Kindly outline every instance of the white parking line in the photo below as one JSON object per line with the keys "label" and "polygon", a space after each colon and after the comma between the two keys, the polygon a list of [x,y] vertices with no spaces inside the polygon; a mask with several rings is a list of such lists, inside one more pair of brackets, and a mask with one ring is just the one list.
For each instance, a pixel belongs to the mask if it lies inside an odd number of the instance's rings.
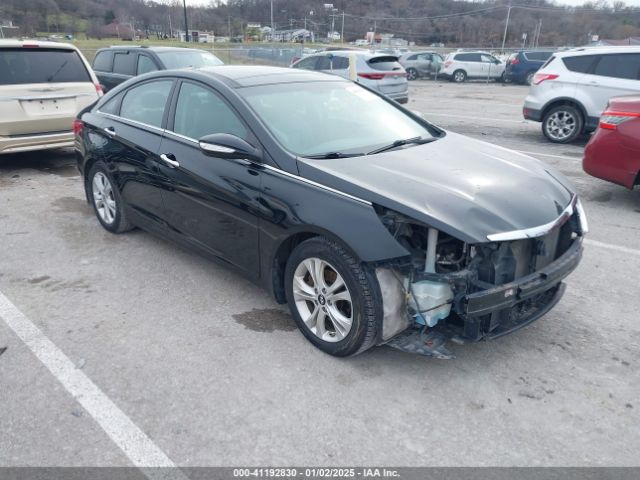
{"label": "white parking line", "polygon": [[507,119],[503,119],[492,117],[479,117],[463,115],[452,114],[438,113],[430,111],[425,111],[427,112],[422,112],[427,119],[431,116],[439,116],[444,117],[459,118],[469,120],[478,120],[488,122],[495,122],[495,121],[511,123],[516,123],[520,124],[524,123],[528,123],[528,121],[524,119],[520,120]]}
{"label": "white parking line", "polygon": [[41,362],[50,370],[52,374],[101,427],[111,439],[124,453],[135,466],[142,468],[142,472],[150,478],[184,478],[179,470],[173,468],[169,471],[155,468],[156,467],[177,467],[164,452],[160,450],[144,432],[137,427],[127,415],[123,412],[80,370],[74,364],[52,341],[0,292],[0,317],[26,345]]}
{"label": "white parking line", "polygon": [[640,250],[622,246],[601,242],[594,240],[589,239],[585,239],[584,242],[585,244],[600,248],[608,249],[632,255],[639,256],[640,258]]}

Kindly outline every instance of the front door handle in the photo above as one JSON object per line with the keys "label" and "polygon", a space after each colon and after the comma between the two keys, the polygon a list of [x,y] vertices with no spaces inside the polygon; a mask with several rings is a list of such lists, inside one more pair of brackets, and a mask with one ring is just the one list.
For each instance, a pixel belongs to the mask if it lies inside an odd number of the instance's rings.
{"label": "front door handle", "polygon": [[114,127],[107,127],[103,129],[108,135],[112,137],[115,136],[116,133]]}
{"label": "front door handle", "polygon": [[161,160],[170,167],[173,168],[177,168],[181,165],[179,163],[175,158],[173,154],[161,154],[160,157]]}

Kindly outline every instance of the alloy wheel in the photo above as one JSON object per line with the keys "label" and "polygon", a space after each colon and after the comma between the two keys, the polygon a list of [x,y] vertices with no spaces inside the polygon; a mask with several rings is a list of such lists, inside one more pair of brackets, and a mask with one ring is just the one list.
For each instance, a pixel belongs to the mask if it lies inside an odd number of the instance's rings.
{"label": "alloy wheel", "polygon": [[407,69],[407,79],[411,81],[415,80],[417,77],[417,71],[413,69],[409,69],[408,71]]}
{"label": "alloy wheel", "polygon": [[351,295],[343,278],[329,262],[318,258],[307,258],[298,265],[293,276],[293,298],[300,317],[311,332],[320,339],[329,342],[338,342],[345,339],[351,330],[353,322],[353,304]]}
{"label": "alloy wheel", "polygon": [[107,224],[111,224],[114,222],[116,214],[116,202],[112,186],[106,175],[102,172],[98,171],[93,177],[92,186],[94,205],[102,221]]}
{"label": "alloy wheel", "polygon": [[465,78],[465,76],[464,72],[460,71],[456,71],[454,75],[454,80],[459,83],[464,82]]}
{"label": "alloy wheel", "polygon": [[577,127],[577,120],[574,115],[569,112],[560,110],[560,111],[555,112],[547,118],[546,126],[547,134],[555,140],[561,141],[565,140],[573,135]]}

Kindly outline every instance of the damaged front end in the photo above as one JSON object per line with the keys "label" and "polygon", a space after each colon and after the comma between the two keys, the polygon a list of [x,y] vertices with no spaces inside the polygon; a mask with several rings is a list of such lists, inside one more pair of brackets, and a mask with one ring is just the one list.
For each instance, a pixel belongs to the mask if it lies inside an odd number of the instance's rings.
{"label": "damaged front end", "polygon": [[579,201],[575,195],[558,218],[549,224],[521,231],[503,232],[488,236],[486,243],[467,244],[445,233],[397,212],[381,207],[375,207],[380,219],[395,239],[412,254],[402,263],[379,265],[376,270],[383,298],[383,326],[380,342],[406,351],[443,358],[451,358],[452,354],[444,347],[444,339],[448,338],[460,343],[496,338],[523,327],[543,316],[558,302],[564,292],[563,278],[576,268],[582,256],[582,237],[587,231],[586,219]]}

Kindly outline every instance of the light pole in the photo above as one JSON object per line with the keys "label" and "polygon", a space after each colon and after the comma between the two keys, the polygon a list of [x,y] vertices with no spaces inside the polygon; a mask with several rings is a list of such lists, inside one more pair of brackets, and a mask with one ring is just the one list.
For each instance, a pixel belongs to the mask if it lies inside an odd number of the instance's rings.
{"label": "light pole", "polygon": [[508,9],[508,11],[506,19],[504,32],[502,46],[502,53],[504,54],[505,45],[506,41],[506,38],[508,27],[510,17],[510,13],[512,8],[512,4],[509,4]]}
{"label": "light pole", "polygon": [[275,32],[274,23],[274,12],[273,8],[274,8],[273,4],[273,0],[271,0],[270,5],[270,9],[271,29],[271,40],[273,43],[274,39]]}
{"label": "light pole", "polygon": [[184,19],[185,33],[185,40],[188,44],[189,40],[190,42],[189,37],[187,15],[186,0],[183,0]]}

